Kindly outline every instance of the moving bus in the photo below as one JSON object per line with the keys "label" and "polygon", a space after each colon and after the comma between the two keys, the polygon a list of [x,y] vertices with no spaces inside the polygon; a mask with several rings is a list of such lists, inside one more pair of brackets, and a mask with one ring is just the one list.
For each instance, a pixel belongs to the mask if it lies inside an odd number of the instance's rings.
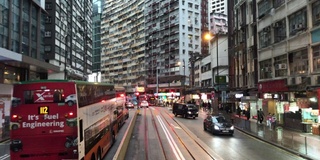
{"label": "moving bus", "polygon": [[117,113],[117,124],[119,125],[113,125],[118,128],[114,128],[114,129],[118,134],[119,129],[122,127],[125,122],[126,118],[127,120],[129,116],[128,108],[127,110],[125,106],[126,100],[126,91],[124,87],[122,87],[116,86],[115,89],[116,97],[116,101],[117,107],[116,105]]}
{"label": "moving bus", "polygon": [[14,85],[13,90],[11,110],[10,135],[11,140],[10,149],[11,159],[34,160],[43,160],[74,159],[89,160],[102,159],[114,142],[116,137],[117,131],[120,127],[118,124],[119,110],[125,110],[120,107],[122,102],[117,99],[114,85],[109,84],[67,80],[41,80],[37,81],[21,82]]}
{"label": "moving bus", "polygon": [[157,100],[155,96],[156,95],[151,94],[147,94],[147,102],[148,102],[150,106],[156,106],[157,102]]}

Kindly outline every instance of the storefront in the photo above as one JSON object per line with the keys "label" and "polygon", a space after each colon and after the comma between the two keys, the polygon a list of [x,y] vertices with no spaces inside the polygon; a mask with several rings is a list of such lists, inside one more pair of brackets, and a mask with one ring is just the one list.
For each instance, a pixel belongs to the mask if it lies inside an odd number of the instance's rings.
{"label": "storefront", "polygon": [[277,120],[278,124],[283,124],[284,122],[284,107],[289,103],[288,98],[289,90],[286,84],[286,79],[283,79],[279,80],[275,80],[271,81],[261,82],[258,85],[258,91],[260,95],[257,105],[258,110],[259,109],[261,108],[264,114],[265,115],[272,114],[270,115],[275,115]]}
{"label": "storefront", "polygon": [[250,118],[257,119],[258,102],[258,100],[256,96],[243,96],[241,99],[240,107],[243,112],[248,112],[249,110],[250,114]]}

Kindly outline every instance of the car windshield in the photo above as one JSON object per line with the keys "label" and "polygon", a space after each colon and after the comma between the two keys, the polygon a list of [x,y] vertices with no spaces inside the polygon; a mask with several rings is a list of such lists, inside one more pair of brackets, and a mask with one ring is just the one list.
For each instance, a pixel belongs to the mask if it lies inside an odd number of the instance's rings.
{"label": "car windshield", "polygon": [[218,123],[223,123],[227,122],[225,118],[221,116],[217,117],[213,117],[213,122]]}

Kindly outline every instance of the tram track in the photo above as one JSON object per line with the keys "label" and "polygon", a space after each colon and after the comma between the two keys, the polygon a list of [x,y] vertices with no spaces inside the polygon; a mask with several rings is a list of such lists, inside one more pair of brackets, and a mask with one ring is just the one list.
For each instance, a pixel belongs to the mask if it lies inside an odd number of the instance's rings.
{"label": "tram track", "polygon": [[161,140],[159,131],[155,120],[154,115],[152,111],[152,110],[149,109],[151,115],[151,119],[154,127],[155,128],[158,140],[160,142],[161,150],[165,158],[166,160],[167,158],[166,153],[165,153],[162,140]]}
{"label": "tram track", "polygon": [[211,159],[218,160],[223,159],[218,155],[216,153],[180,122],[165,108],[159,107],[150,107],[148,108],[144,108],[140,110],[140,118],[137,118],[137,125],[135,126],[133,139],[130,141],[130,145],[134,148],[129,149],[127,155],[125,159],[138,159],[147,160],[151,159],[158,160],[169,160],[173,159],[180,160]]}
{"label": "tram track", "polygon": [[[199,155],[197,157],[193,151],[192,150],[197,147],[201,149],[203,151],[201,152],[207,155],[201,155],[204,157],[209,157],[209,158],[214,160],[217,159],[222,159],[220,156],[212,154],[212,150],[209,151],[208,148],[203,145],[203,143],[199,142],[199,141],[188,129],[175,119],[173,115],[171,114],[166,110],[161,109],[156,107],[154,107],[154,111],[155,109],[159,114],[161,120],[163,119],[167,126],[171,126],[169,128],[171,132],[172,133],[177,137],[178,141],[183,147],[186,151],[185,153],[188,153],[188,157],[189,156],[193,159],[198,159]],[[188,137],[180,137],[181,133],[177,133],[175,128],[171,125],[170,120],[174,121],[178,126],[184,133]],[[191,140],[198,146],[191,146],[187,144],[186,140],[187,138],[189,142]],[[159,133],[158,131],[157,133],[160,139]],[[170,119],[169,119],[165,117],[170,117]],[[183,159],[185,158],[181,157],[179,158]],[[156,126],[155,120],[154,123]],[[154,126],[157,128],[159,127]],[[152,112],[151,109],[150,112]]]}

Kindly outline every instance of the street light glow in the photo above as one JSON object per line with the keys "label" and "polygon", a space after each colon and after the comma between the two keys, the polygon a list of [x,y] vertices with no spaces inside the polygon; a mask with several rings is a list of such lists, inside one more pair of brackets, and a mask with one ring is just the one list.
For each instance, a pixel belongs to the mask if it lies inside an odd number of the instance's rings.
{"label": "street light glow", "polygon": [[206,33],[204,37],[204,39],[209,41],[209,39],[210,41],[213,37],[211,33]]}

